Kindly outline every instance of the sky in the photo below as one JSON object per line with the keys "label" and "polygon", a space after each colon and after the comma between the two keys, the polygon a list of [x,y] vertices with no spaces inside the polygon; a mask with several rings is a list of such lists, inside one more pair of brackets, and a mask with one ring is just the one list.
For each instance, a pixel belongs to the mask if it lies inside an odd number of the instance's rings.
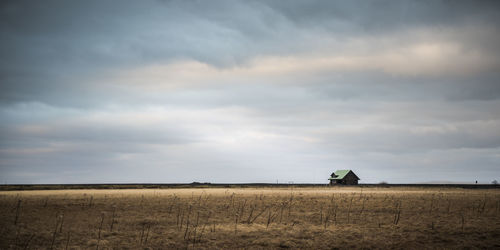
{"label": "sky", "polygon": [[364,183],[418,183],[436,181],[489,183],[500,178],[500,6],[498,1],[383,0],[223,1],[127,1],[52,1],[3,0],[0,4],[0,178],[1,184],[64,183],[171,183],[201,182],[224,183],[260,182],[277,183],[327,183],[329,175],[337,169],[352,169]]}

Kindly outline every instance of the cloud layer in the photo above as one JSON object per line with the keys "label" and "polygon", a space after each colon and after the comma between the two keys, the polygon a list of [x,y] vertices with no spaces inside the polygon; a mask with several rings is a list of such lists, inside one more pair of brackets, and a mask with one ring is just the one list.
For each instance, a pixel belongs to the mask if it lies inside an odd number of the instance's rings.
{"label": "cloud layer", "polygon": [[494,1],[287,1],[209,1],[127,1],[45,2],[5,1],[0,6],[0,174],[5,183],[165,182],[209,181],[214,182],[305,182],[324,183],[334,169],[354,169],[363,182],[389,182],[410,183],[438,180],[487,183],[500,178],[500,59],[499,5]]}

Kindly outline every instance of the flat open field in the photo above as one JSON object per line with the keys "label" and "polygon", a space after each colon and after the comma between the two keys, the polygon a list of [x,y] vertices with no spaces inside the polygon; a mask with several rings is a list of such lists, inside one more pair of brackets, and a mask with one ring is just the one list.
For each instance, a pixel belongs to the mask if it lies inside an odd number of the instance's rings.
{"label": "flat open field", "polygon": [[313,188],[227,188],[91,190],[0,191],[0,249],[42,249],[46,248],[73,249],[148,248],[152,249],[169,248],[310,248],[315,249],[350,248],[500,248],[500,189],[423,188],[411,187],[370,188],[352,187],[319,187]]}

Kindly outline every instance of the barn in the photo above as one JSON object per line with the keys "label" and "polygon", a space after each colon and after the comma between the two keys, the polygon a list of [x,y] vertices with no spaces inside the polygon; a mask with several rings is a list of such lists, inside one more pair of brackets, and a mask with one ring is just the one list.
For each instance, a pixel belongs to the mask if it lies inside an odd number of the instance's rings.
{"label": "barn", "polygon": [[329,179],[331,185],[339,184],[344,185],[357,185],[360,178],[351,170],[338,170],[331,174],[331,175]]}

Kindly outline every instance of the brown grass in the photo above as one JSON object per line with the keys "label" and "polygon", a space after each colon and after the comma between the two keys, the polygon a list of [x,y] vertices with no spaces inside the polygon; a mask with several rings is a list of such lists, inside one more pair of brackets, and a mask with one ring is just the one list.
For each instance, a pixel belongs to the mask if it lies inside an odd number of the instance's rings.
{"label": "brown grass", "polygon": [[350,248],[500,248],[500,189],[470,190],[455,188],[406,188],[402,187],[382,188],[337,187],[333,188],[237,188],[177,189],[91,190],[9,191],[0,192],[0,248],[44,249],[70,249],[93,248],[97,249],[126,248],[130,249],[145,248],[306,248],[317,249]]}

